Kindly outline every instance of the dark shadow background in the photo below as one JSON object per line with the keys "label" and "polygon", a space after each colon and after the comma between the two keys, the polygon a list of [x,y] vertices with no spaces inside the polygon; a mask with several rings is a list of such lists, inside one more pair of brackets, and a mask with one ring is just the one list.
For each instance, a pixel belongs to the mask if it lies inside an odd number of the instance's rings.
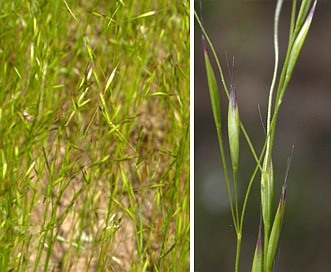
{"label": "dark shadow background", "polygon": [[[277,205],[284,180],[287,158],[291,153],[292,144],[295,148],[288,180],[286,209],[275,271],[320,271],[330,271],[331,261],[331,92],[331,2],[319,1],[309,33],[281,107],[277,125],[276,138],[273,158],[275,175],[275,205]],[[225,73],[227,76],[225,49],[229,58],[235,56],[235,79],[240,117],[257,151],[261,150],[264,139],[264,134],[258,111],[258,103],[265,120],[270,85],[272,77],[274,61],[273,36],[273,20],[276,1],[203,1],[203,16],[206,29],[216,49]],[[223,177],[216,132],[211,109],[201,45],[201,31],[195,22],[195,155],[195,272],[216,271],[233,271],[235,255],[235,233],[232,223]],[[260,202],[259,177],[254,182],[249,201],[244,225],[240,271],[250,271],[258,231]],[[240,193],[240,203],[242,203],[247,184],[255,166],[254,160],[242,135],[241,142],[239,174]],[[280,61],[283,62],[288,36],[288,29],[290,17],[291,1],[285,1],[282,11],[280,26]],[[223,117],[227,117],[227,101],[220,83]],[[198,12],[200,7],[195,3]]]}

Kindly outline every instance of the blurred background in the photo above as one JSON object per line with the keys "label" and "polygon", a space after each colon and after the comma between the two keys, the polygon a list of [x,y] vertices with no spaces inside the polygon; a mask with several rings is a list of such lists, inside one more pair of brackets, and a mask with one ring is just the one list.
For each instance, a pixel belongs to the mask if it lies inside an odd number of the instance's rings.
{"label": "blurred background", "polygon": [[[273,158],[275,177],[275,205],[277,205],[285,175],[287,160],[294,144],[294,153],[288,178],[287,199],[285,214],[275,271],[330,271],[331,263],[331,83],[331,2],[319,0],[311,27],[281,107],[277,125]],[[240,117],[258,153],[261,151],[265,135],[259,116],[258,104],[265,121],[268,98],[268,94],[272,77],[274,61],[273,36],[273,20],[276,1],[202,1],[202,10],[205,27],[213,43],[221,62],[224,73],[227,77],[225,50],[230,59],[235,56],[235,80]],[[223,176],[217,137],[212,114],[201,45],[201,32],[196,22],[194,31],[195,39],[195,90],[195,163],[195,271],[233,271],[236,241]],[[260,201],[259,176],[254,182],[249,200],[244,224],[240,271],[250,271],[258,232]],[[240,203],[242,203],[248,182],[255,166],[254,160],[242,135],[240,153],[239,178]],[[283,61],[287,43],[291,6],[291,1],[284,1],[281,17],[279,34],[280,42],[280,61]],[[220,83],[223,117],[227,117],[227,101]],[[199,4],[195,1],[195,7],[199,14]]]}

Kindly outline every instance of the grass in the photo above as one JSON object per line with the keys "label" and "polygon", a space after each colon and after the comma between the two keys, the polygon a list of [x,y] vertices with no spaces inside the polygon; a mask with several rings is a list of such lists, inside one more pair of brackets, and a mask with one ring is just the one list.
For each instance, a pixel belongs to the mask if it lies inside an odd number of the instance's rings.
{"label": "grass", "polygon": [[174,4],[170,1],[62,1],[25,1],[15,0],[1,4],[0,51],[1,66],[0,71],[0,206],[1,214],[0,237],[0,266],[3,271],[188,271],[189,265],[189,21],[189,1]]}
{"label": "grass", "polygon": [[[261,205],[261,216],[255,252],[252,263],[252,271],[273,271],[280,234],[282,226],[286,200],[286,185],[290,162],[289,158],[284,182],[277,210],[274,213],[274,191],[273,150],[277,119],[280,107],[297,61],[311,24],[317,1],[302,1],[298,13],[296,0],[292,2],[292,9],[287,50],[280,76],[278,74],[279,56],[278,26],[283,0],[277,0],[274,22],[274,44],[275,60],[274,71],[269,94],[265,133],[265,141],[261,153],[257,153],[247,132],[240,120],[236,96],[236,89],[233,81],[234,65],[234,58],[231,66],[227,63],[230,81],[228,87],[222,69],[212,43],[205,30],[202,21],[195,12],[195,17],[202,31],[202,39],[207,78],[215,124],[217,133],[230,209],[236,235],[236,257],[234,271],[239,271],[239,264],[244,221],[247,203],[252,185],[259,171],[261,177],[260,181]],[[255,160],[256,166],[247,185],[244,199],[241,208],[238,202],[237,181],[241,131],[247,143]],[[223,139],[223,127],[220,108],[221,102],[216,78],[209,58],[208,45],[217,63],[220,79],[229,102],[226,127],[228,134],[228,144]],[[228,163],[225,151],[225,145],[229,150],[231,160]]]}

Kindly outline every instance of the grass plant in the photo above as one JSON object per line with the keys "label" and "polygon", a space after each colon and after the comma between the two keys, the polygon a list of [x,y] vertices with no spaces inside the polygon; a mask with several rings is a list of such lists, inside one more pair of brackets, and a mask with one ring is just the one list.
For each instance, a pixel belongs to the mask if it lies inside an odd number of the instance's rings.
{"label": "grass plant", "polygon": [[38,0],[30,1],[13,0],[0,3],[0,183],[0,271],[188,271],[189,263],[189,49],[189,1],[137,1],[133,0],[101,1]]}
{"label": "grass plant", "polygon": [[[252,184],[259,172],[261,176],[260,182],[261,194],[261,218],[256,247],[252,263],[252,271],[262,271],[266,272],[273,271],[282,224],[286,200],[286,183],[289,166],[289,160],[285,180],[277,209],[274,213],[274,178],[272,157],[277,118],[284,96],[311,24],[317,1],[303,0],[297,13],[297,1],[292,1],[292,10],[289,31],[289,37],[287,49],[280,75],[278,75],[279,59],[278,28],[283,0],[277,0],[274,21],[274,41],[275,63],[273,76],[269,93],[268,108],[266,122],[266,135],[264,145],[259,155],[255,149],[239,117],[239,110],[236,99],[236,92],[233,80],[234,59],[231,66],[228,61],[230,83],[227,85],[220,63],[212,43],[205,30],[202,22],[195,11],[195,17],[202,31],[202,39],[208,84],[213,112],[218,138],[229,203],[237,241],[236,257],[234,271],[239,271],[239,264],[245,212]],[[241,131],[246,140],[255,159],[256,165],[247,187],[241,210],[237,189],[237,179]],[[227,127],[229,141],[227,145],[230,152],[230,168],[229,168],[225,148],[226,143],[223,139],[223,127],[220,108],[221,102],[216,78],[209,58],[208,45],[216,61],[221,81],[227,97],[229,101]],[[229,173],[231,168],[231,176]]]}

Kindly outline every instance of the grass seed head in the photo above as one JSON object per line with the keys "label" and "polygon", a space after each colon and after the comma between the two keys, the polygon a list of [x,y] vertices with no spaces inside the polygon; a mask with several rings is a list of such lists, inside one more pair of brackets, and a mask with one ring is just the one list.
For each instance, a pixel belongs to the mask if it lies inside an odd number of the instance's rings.
{"label": "grass seed head", "polygon": [[274,182],[273,167],[271,160],[270,160],[266,166],[266,163],[263,167],[261,178],[261,198],[262,216],[266,234],[268,234],[269,233],[272,220],[273,208],[273,187]]}
{"label": "grass seed head", "polygon": [[262,272],[263,270],[263,258],[262,239],[262,227],[261,229],[262,223],[262,219],[260,219],[259,231],[257,241],[252,267],[252,272]]}
{"label": "grass seed head", "polygon": [[284,215],[286,198],[286,185],[284,185],[282,189],[282,193],[280,199],[277,211],[275,217],[270,236],[267,252],[267,261],[266,259],[267,265],[267,271],[272,271],[272,269],[276,252],[279,240]]}
{"label": "grass seed head", "polygon": [[286,81],[287,83],[290,79],[292,74],[299,55],[300,53],[306,38],[311,24],[315,9],[317,0],[316,2],[315,0],[314,3],[303,24],[293,44],[289,58],[288,66],[286,72]]}
{"label": "grass seed head", "polygon": [[233,171],[235,173],[237,172],[239,160],[239,152],[240,130],[240,125],[239,112],[235,95],[235,90],[231,86],[230,91],[230,96],[228,114],[228,127],[229,145]]}
{"label": "grass seed head", "polygon": [[240,129],[240,124],[239,113],[236,96],[236,91],[234,81],[234,58],[232,58],[232,64],[231,69],[227,57],[227,63],[229,74],[230,79],[229,96],[228,119],[228,127],[229,145],[232,164],[233,172],[235,176],[238,170],[239,154]]}

